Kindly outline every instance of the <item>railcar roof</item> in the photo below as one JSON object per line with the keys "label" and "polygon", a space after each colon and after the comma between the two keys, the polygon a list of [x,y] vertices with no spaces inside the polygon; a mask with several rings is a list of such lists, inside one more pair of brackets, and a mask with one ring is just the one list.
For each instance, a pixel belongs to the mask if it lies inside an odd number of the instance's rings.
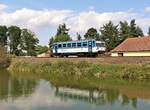
{"label": "railcar roof", "polygon": [[63,42],[57,42],[53,44],[60,43],[68,43],[77,42],[81,42],[94,40],[96,39],[87,39],[85,40],[76,40]]}

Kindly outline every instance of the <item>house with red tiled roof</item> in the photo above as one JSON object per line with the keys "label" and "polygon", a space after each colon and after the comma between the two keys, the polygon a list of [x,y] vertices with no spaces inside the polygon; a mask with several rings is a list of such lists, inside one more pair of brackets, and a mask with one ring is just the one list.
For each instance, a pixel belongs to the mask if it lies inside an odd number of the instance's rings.
{"label": "house with red tiled roof", "polygon": [[150,56],[150,37],[138,37],[136,38],[128,38],[115,48],[111,51],[111,56]]}

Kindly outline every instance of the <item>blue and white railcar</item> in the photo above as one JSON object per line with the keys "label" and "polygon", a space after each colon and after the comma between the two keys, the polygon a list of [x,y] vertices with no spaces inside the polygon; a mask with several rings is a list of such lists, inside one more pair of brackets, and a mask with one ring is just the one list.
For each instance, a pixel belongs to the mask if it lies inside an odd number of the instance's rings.
{"label": "blue and white railcar", "polygon": [[93,55],[93,56],[99,53],[101,53],[105,52],[106,48],[105,46],[105,42],[101,41],[97,41],[94,39],[90,39],[92,40],[86,40],[74,41],[62,42],[58,42],[53,44],[53,49],[52,51],[55,56],[64,56],[75,55],[79,56],[77,55]]}

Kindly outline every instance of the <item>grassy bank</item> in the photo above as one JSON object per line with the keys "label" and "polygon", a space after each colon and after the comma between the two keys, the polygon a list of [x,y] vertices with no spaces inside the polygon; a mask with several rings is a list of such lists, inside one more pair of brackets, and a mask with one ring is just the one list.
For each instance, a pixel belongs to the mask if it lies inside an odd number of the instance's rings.
{"label": "grassy bank", "polygon": [[19,60],[21,61],[17,61],[11,65],[9,69],[12,73],[12,74],[16,74],[19,73],[27,75],[31,75],[31,73],[42,78],[50,79],[54,79],[58,80],[61,79],[70,80],[70,78],[79,79],[110,79],[132,79],[150,79],[150,64],[97,64],[89,63],[85,61],[77,62],[64,61],[48,62],[35,62],[23,61]]}

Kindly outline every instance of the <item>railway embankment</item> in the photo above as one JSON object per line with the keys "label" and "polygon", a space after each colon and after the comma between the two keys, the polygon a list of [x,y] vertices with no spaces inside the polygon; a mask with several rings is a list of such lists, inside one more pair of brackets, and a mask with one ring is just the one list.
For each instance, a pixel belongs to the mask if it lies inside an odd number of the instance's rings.
{"label": "railway embankment", "polygon": [[13,59],[13,61],[9,69],[12,73],[13,74],[35,75],[38,76],[42,78],[50,79],[51,81],[51,78],[57,81],[61,81],[62,79],[66,80],[70,80],[72,78],[76,80],[85,79],[96,79],[94,80],[101,79],[128,79],[132,80],[139,79],[150,79],[150,58],[148,57],[129,58],[121,57],[115,58],[111,57],[105,58],[107,57],[103,58],[21,58]]}
{"label": "railway embankment", "polygon": [[49,62],[53,63],[51,62],[65,61],[76,62],[85,61],[89,63],[96,64],[139,64],[146,63],[150,63],[150,57],[98,57],[94,58],[86,57],[79,57],[81,58],[76,57],[72,58],[74,57],[70,58],[43,58],[29,57],[25,58],[27,57],[16,57],[18,58],[14,58],[13,57],[12,62],[24,61],[31,62],[39,63],[37,62]]}

